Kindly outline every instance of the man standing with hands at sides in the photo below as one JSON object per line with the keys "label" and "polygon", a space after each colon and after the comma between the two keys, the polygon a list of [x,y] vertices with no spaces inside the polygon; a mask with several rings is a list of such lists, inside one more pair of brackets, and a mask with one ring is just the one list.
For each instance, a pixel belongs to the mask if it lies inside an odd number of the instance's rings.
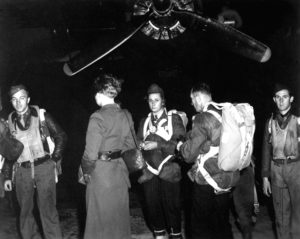
{"label": "man standing with hands at sides", "polygon": [[[44,237],[47,239],[61,239],[62,235],[59,223],[59,218],[56,206],[56,191],[55,172],[56,162],[62,159],[62,154],[66,144],[66,134],[51,116],[48,112],[44,112],[45,125],[41,125],[41,112],[38,106],[29,105],[30,100],[29,93],[24,85],[15,85],[10,88],[9,93],[14,110],[9,116],[8,122],[11,133],[17,139],[23,143],[24,149],[20,157],[17,159],[15,176],[16,186],[16,192],[17,198],[20,208],[20,231],[23,239],[32,239],[41,238],[38,231],[38,227],[33,215],[35,187],[37,194],[37,204],[39,208]],[[53,153],[50,156],[50,147],[47,142],[47,136],[49,136],[54,140],[55,146]],[[44,131],[49,131],[48,134]]]}
{"label": "man standing with hands at sides", "polygon": [[187,163],[194,163],[194,165],[188,174],[193,183],[191,220],[191,233],[192,239],[233,239],[231,228],[229,221],[230,197],[230,193],[226,193],[216,194],[213,187],[208,184],[198,169],[197,161],[199,156],[207,153],[211,146],[219,147],[221,132],[221,122],[211,113],[205,111],[207,110],[216,112],[216,114],[221,114],[221,110],[217,110],[211,103],[213,103],[210,88],[206,83],[197,83],[192,89],[190,95],[192,102],[192,104],[197,112],[196,116],[194,117],[192,130],[187,133],[187,139],[184,143],[180,141],[177,145],[177,150],[179,150]]}
{"label": "man standing with hands at sides", "polygon": [[292,239],[300,238],[300,160],[299,152],[300,128],[300,118],[292,112],[292,103],[294,99],[290,88],[282,84],[275,84],[273,100],[276,106],[276,112],[267,120],[264,133],[262,155],[262,167],[263,189],[264,194],[269,197],[272,192],[273,198],[273,203],[275,212],[276,228],[278,239]]}

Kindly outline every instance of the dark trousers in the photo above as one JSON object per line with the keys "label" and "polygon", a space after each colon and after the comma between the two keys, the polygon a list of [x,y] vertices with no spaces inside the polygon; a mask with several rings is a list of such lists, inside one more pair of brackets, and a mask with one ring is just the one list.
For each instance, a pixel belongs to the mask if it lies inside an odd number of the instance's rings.
{"label": "dark trousers", "polygon": [[271,166],[271,178],[272,188],[273,202],[275,214],[277,238],[280,239],[300,238],[300,172],[300,161],[289,163],[277,164],[272,161]]}
{"label": "dark trousers", "polygon": [[144,183],[143,184],[144,193],[145,197],[146,208],[150,223],[153,228],[155,234],[157,235],[161,234],[158,232],[168,231],[174,235],[181,233],[181,214],[180,191],[180,182],[176,183],[172,183],[162,180],[158,176],[154,176],[152,179]]}
{"label": "dark trousers", "polygon": [[252,217],[254,201],[254,177],[253,168],[250,166],[240,171],[240,179],[237,185],[233,190],[233,199],[235,211],[238,217],[240,226],[242,233],[244,239],[252,239],[252,234],[253,226]]}
{"label": "dark trousers", "polygon": [[193,183],[193,187],[191,221],[191,235],[193,239],[233,239],[233,236],[229,220],[230,200],[230,193],[225,193],[217,195],[214,193],[214,189],[209,185],[198,185],[197,183]]}
{"label": "dark trousers", "polygon": [[34,170],[34,179],[32,179],[32,175],[31,168],[18,167],[16,174],[16,193],[18,202],[20,206],[20,231],[23,239],[35,239],[40,238],[38,227],[33,214],[34,202],[35,185],[36,185],[37,199],[37,204],[39,209],[41,222],[43,227],[43,231],[45,239],[61,239],[62,235],[59,222],[59,218],[56,206],[56,187],[54,170],[55,166],[54,162],[51,159],[33,168]]}

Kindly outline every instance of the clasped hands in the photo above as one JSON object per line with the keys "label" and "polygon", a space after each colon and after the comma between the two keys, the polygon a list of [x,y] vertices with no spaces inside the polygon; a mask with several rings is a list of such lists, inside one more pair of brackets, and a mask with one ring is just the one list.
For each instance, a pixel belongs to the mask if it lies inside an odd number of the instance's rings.
{"label": "clasped hands", "polygon": [[147,151],[148,150],[152,150],[158,148],[158,143],[154,141],[145,141],[141,142],[139,146],[141,150],[142,149]]}
{"label": "clasped hands", "polygon": [[[154,141],[145,141],[141,142],[139,146],[141,148],[139,149],[148,150],[152,150],[158,148],[158,143]],[[177,151],[179,151],[181,146],[184,143],[181,141],[180,140],[176,146]]]}

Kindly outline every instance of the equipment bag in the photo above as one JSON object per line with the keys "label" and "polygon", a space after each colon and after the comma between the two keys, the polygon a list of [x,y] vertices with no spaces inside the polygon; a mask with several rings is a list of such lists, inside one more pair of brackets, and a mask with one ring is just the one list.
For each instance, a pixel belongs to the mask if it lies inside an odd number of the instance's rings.
{"label": "equipment bag", "polygon": [[214,115],[222,124],[219,150],[218,155],[218,164],[219,168],[225,171],[229,171],[242,170],[250,165],[253,148],[253,138],[255,130],[255,119],[254,114],[253,107],[247,103],[241,103],[237,104],[225,103],[218,104],[213,102],[209,104],[213,105],[217,109],[222,110],[222,117],[216,111],[210,110],[205,111]]}
{"label": "equipment bag", "polygon": [[14,162],[19,158],[23,151],[24,147],[24,146],[20,141],[13,137],[11,133],[10,132],[9,128],[5,121],[1,120],[0,125],[0,155],[1,155],[9,161]]}

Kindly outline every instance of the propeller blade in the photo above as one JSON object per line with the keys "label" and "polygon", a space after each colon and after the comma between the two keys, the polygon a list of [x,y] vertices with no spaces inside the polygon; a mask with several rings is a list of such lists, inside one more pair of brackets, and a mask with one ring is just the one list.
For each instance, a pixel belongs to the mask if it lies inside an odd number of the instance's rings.
{"label": "propeller blade", "polygon": [[253,38],[239,31],[234,28],[227,25],[221,23],[213,19],[205,18],[194,13],[185,11],[173,10],[171,14],[179,19],[182,24],[196,29],[205,32],[211,40],[221,47],[225,49],[254,60],[260,62],[265,62],[269,60],[271,56],[271,51],[269,47]]}
{"label": "propeller blade", "polygon": [[137,33],[145,24],[148,20],[148,19],[141,24],[137,28],[123,31],[118,32],[120,33],[113,32],[113,34],[102,36],[100,40],[83,51],[78,54],[68,62],[63,65],[63,70],[67,76],[72,76],[80,72],[98,61],[119,47],[127,41]]}

